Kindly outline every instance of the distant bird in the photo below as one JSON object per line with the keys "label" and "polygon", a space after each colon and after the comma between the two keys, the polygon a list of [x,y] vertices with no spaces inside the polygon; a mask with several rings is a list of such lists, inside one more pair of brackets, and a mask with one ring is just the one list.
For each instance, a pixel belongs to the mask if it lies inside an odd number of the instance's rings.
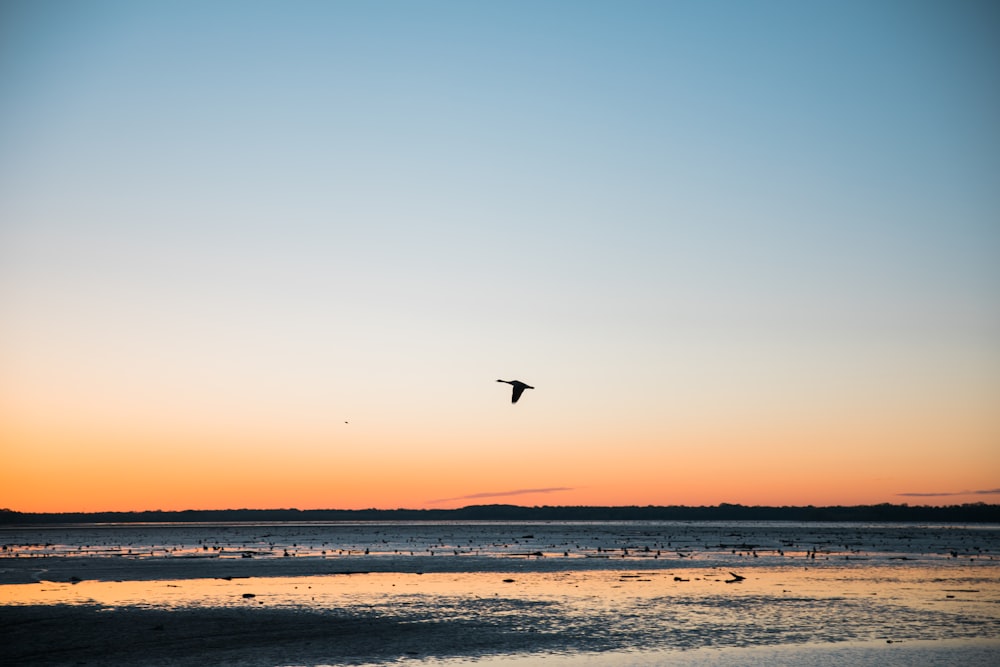
{"label": "distant bird", "polygon": [[517,380],[511,381],[499,379],[496,381],[509,384],[513,386],[512,399],[512,403],[516,403],[519,399],[525,389],[533,389],[535,388],[523,382]]}

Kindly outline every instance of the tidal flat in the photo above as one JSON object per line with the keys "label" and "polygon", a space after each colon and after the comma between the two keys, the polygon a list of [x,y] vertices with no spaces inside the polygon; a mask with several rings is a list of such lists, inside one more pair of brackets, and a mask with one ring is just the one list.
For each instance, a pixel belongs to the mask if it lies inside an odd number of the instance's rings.
{"label": "tidal flat", "polygon": [[995,664],[1000,652],[1000,527],[994,525],[804,524],[781,522],[428,522],[370,523],[341,522],[312,524],[137,524],[0,528],[0,622],[4,636],[0,651],[3,664],[62,665],[364,665],[387,664],[436,665],[481,664],[539,665],[854,664]]}

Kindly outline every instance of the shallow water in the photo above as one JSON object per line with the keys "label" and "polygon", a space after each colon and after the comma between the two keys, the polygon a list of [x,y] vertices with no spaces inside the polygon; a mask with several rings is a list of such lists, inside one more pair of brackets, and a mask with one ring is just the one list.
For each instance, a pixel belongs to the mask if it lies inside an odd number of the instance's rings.
{"label": "shallow water", "polygon": [[255,524],[238,523],[104,524],[65,526],[0,527],[0,543],[5,557],[98,556],[137,558],[194,557],[213,558],[321,557],[326,558],[422,556],[448,556],[510,558],[544,556],[551,557],[631,560],[689,558],[736,560],[741,558],[894,559],[913,557],[924,559],[1000,557],[1000,527],[995,525],[939,526],[900,524],[747,522],[327,522]]}
{"label": "shallow water", "polygon": [[[50,609],[69,614],[171,613],[173,619],[220,613],[240,624],[267,616],[268,628],[296,628],[314,648],[283,644],[282,634],[255,646],[256,664],[363,664],[366,657],[449,665],[456,659],[525,666],[539,664],[724,664],[729,651],[793,648],[833,655],[850,650],[862,657],[876,651],[880,665],[931,639],[954,658],[956,646],[1000,638],[1000,531],[996,526],[979,527],[848,524],[622,523],[587,524],[395,524],[99,526],[1,531],[5,555],[0,561],[0,581],[19,582],[0,585],[0,611],[32,613]],[[780,651],[754,663],[746,656],[730,664],[783,664]],[[330,623],[355,629],[329,643]],[[996,645],[976,645],[979,652],[995,656]]]}
{"label": "shallow water", "polygon": [[461,667],[473,664],[481,666],[502,665],[509,667],[799,667],[840,667],[844,665],[880,667],[995,667],[1000,656],[1000,640],[955,641],[867,642],[775,646],[744,648],[709,648],[686,651],[611,651],[600,653],[580,653],[572,655],[530,655],[500,658],[433,660],[421,661],[421,667]]}
{"label": "shallow water", "polygon": [[981,637],[1000,636],[1000,581],[995,570],[970,565],[942,571],[912,568],[887,574],[883,569],[786,567],[745,570],[745,580],[733,583],[731,573],[716,569],[687,569],[682,572],[638,570],[569,572],[382,573],[267,578],[122,581],[47,582],[0,586],[0,603],[8,605],[88,605],[111,609],[123,607],[170,609],[260,607],[320,613],[332,609],[366,615],[388,616],[413,623],[494,618],[516,613],[518,628],[529,633],[579,635],[573,644],[590,649],[617,648],[631,644],[683,648],[859,640]]}

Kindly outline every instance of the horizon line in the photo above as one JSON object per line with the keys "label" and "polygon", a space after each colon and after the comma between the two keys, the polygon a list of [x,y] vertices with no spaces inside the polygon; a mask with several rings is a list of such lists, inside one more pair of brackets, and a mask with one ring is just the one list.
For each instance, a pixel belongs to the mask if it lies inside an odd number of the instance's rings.
{"label": "horizon line", "polygon": [[[666,505],[649,504],[605,505],[522,505],[506,503],[473,504],[450,508],[406,507],[384,508],[373,507],[355,508],[342,508],[332,507],[318,508],[270,507],[159,509],[30,511],[0,508],[0,514],[43,515],[151,514],[220,513],[255,512],[273,512],[308,513],[315,512],[366,513],[419,512],[448,513],[481,508],[505,508],[523,510],[634,510],[717,509],[812,510],[837,509],[910,508],[1000,507],[1000,503],[977,501],[942,505],[925,504],[916,505],[905,502],[895,503],[888,502],[863,504],[799,505],[746,505],[741,503],[721,502],[714,505],[686,505],[682,504]],[[960,494],[933,494],[934,497]],[[919,497],[932,497],[931,493]]]}

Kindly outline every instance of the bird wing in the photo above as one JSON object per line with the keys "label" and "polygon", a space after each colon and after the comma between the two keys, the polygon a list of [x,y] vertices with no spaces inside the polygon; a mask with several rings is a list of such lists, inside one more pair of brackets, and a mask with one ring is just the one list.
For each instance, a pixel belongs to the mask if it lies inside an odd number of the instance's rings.
{"label": "bird wing", "polygon": [[523,385],[513,385],[512,399],[512,403],[516,403],[520,397],[523,392],[525,388]]}

